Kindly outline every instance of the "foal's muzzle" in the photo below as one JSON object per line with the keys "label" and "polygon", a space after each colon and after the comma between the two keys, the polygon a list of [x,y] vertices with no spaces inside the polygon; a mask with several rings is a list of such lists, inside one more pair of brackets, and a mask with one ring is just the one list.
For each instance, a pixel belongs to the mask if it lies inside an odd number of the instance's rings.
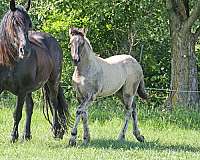
{"label": "foal's muzzle", "polygon": [[80,61],[80,58],[76,58],[78,59],[72,59],[75,66],[77,66]]}

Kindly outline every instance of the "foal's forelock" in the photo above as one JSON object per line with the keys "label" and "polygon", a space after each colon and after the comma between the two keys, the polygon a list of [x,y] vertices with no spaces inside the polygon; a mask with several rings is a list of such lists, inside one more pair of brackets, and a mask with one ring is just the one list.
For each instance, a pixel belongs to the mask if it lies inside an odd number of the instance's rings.
{"label": "foal's forelock", "polygon": [[[76,47],[79,47],[81,44],[79,39],[81,38],[84,42],[85,43],[83,44],[88,46],[90,50],[94,50],[93,49],[90,43],[90,42],[86,36],[81,35],[77,34],[75,34],[71,37],[70,41],[70,45],[75,41],[77,41],[78,45],[77,43]],[[78,40],[75,40],[76,37]],[[76,36],[78,35],[78,37]]]}
{"label": "foal's forelock", "polygon": [[[82,34],[72,34],[70,41],[71,49],[71,53],[72,59],[75,65],[76,65],[80,62],[83,57],[85,57],[84,55],[88,55],[87,51],[88,49],[92,51],[92,47],[88,39]],[[91,52],[89,51],[88,51],[89,53]],[[85,56],[87,57],[89,56]],[[84,52],[85,51],[87,52]]]}

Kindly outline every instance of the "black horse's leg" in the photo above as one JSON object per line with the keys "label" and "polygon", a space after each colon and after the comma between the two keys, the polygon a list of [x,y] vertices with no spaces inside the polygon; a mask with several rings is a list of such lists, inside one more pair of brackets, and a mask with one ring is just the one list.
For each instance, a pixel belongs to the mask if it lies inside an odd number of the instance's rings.
{"label": "black horse's leg", "polygon": [[58,85],[54,84],[49,82],[48,85],[48,87],[50,95],[49,94],[51,103],[53,106],[53,130],[54,138],[61,138],[62,140],[64,133],[64,131],[61,126],[59,122],[58,111],[58,97],[57,99],[58,93]]}
{"label": "black horse's leg", "polygon": [[26,97],[21,95],[17,97],[17,100],[15,109],[13,115],[14,120],[14,124],[13,129],[11,135],[11,142],[13,142],[13,143],[17,140],[19,136],[18,131],[18,126],[22,116],[22,110],[25,99],[25,98]]}
{"label": "black horse's leg", "polygon": [[31,119],[33,111],[33,105],[34,105],[32,97],[32,93],[30,93],[26,95],[26,100],[25,98],[26,106],[26,122],[24,130],[23,139],[28,140],[30,140],[32,138],[31,133],[30,124],[31,126]]}

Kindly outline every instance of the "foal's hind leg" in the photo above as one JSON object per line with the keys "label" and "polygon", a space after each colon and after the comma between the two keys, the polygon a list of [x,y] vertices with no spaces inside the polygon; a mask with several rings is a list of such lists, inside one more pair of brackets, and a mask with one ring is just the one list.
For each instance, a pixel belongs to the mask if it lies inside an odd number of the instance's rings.
{"label": "foal's hind leg", "polygon": [[22,95],[21,95],[17,97],[17,100],[15,109],[13,115],[14,120],[14,124],[13,129],[11,135],[11,142],[13,143],[17,140],[19,136],[18,131],[18,126],[22,116],[22,110],[25,99],[25,94],[24,96]]}
{"label": "foal's hind leg", "polygon": [[131,107],[133,99],[133,97],[128,95],[123,95],[124,103],[124,104],[126,107],[125,106],[125,111],[126,111],[124,124],[119,135],[118,140],[124,140],[125,138],[125,134],[128,127],[128,122],[131,116],[132,111],[132,107]]}
{"label": "foal's hind leg", "polygon": [[144,136],[140,134],[139,128],[138,127],[138,123],[137,110],[135,100],[133,100],[132,108],[133,108],[132,112],[133,124],[133,133],[138,141],[143,142],[144,142]]}
{"label": "foal's hind leg", "polygon": [[25,126],[24,131],[23,139],[28,140],[30,140],[32,138],[31,133],[30,124],[31,126],[31,119],[33,111],[33,105],[34,105],[32,97],[32,93],[30,93],[26,95],[26,100],[25,98],[26,106],[26,122]]}
{"label": "foal's hind leg", "polygon": [[125,105],[127,110],[126,114],[125,121],[124,125],[120,133],[119,138],[120,140],[125,138],[125,133],[127,129],[128,125],[128,121],[130,118],[132,113],[133,123],[133,129],[134,129],[133,133],[139,142],[144,142],[144,137],[141,135],[140,134],[138,126],[137,112],[136,108],[136,104],[133,97],[135,95],[138,88],[139,83],[138,82],[132,83],[131,81],[129,82],[128,82],[124,85],[122,90],[123,94],[123,98],[124,102]]}

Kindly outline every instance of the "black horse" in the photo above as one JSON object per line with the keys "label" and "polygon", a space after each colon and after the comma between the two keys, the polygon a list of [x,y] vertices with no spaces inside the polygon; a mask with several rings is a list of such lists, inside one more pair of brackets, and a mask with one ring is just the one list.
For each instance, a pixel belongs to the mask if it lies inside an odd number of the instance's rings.
{"label": "black horse", "polygon": [[29,0],[26,7],[16,6],[14,0],[10,0],[10,9],[3,18],[0,28],[0,93],[4,90],[9,91],[17,96],[16,107],[13,114],[14,124],[11,136],[11,141],[14,142],[18,139],[18,126],[22,116],[22,108],[25,101],[26,107],[26,123],[23,138],[27,140],[31,138],[30,123],[31,125],[31,118],[33,110],[33,105],[32,92],[42,87],[44,91],[45,100],[52,112],[53,118],[52,126],[54,135],[57,138],[62,138],[66,129],[70,122],[70,116],[67,104],[60,84],[63,56],[61,48],[55,38],[46,33],[30,31],[32,24],[31,20],[27,12],[29,10],[31,1]]}

